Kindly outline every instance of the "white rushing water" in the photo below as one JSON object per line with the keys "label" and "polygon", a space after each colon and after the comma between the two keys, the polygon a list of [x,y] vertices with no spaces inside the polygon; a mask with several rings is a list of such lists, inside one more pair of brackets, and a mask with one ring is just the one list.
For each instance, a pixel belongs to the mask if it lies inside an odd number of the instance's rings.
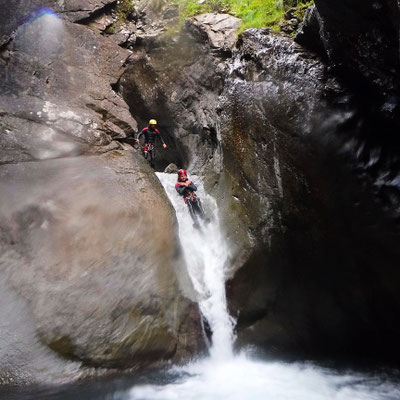
{"label": "white rushing water", "polygon": [[215,200],[205,194],[201,183],[195,175],[190,177],[198,187],[198,193],[207,215],[212,221],[206,226],[202,224],[201,231],[193,228],[193,222],[183,198],[175,191],[176,178],[175,174],[158,173],[157,175],[164,187],[169,198],[175,209],[179,225],[179,234],[188,270],[198,296],[201,312],[207,320],[213,333],[213,345],[210,351],[213,359],[225,359],[233,356],[232,348],[233,338],[233,321],[228,314],[225,293],[225,281],[224,268],[228,255],[227,247],[221,234],[218,221],[217,208]]}
{"label": "white rushing water", "polygon": [[158,173],[158,176],[175,208],[179,224],[179,234],[191,278],[195,288],[199,295],[199,302],[202,313],[208,321],[213,334],[209,358],[181,367],[173,367],[170,372],[175,377],[171,382],[160,385],[142,385],[133,387],[124,399],[133,400],[239,400],[247,399],[260,400],[400,400],[400,388],[394,381],[385,379],[385,377],[353,373],[339,373],[307,363],[296,363],[270,362],[253,360],[243,353],[234,357],[232,348],[234,338],[233,331],[234,324],[227,311],[224,268],[229,253],[219,228],[217,210],[215,201],[205,194],[200,182],[194,176],[190,177],[199,187],[198,193],[209,217],[212,213],[212,222],[200,232],[193,228],[193,223],[186,206],[175,190],[176,176]]}

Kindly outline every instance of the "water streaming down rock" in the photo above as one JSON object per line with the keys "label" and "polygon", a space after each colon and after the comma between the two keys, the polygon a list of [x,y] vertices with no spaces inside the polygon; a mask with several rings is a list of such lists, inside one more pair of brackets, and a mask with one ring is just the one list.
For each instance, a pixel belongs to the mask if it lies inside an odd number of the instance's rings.
{"label": "water streaming down rock", "polygon": [[166,373],[172,378],[164,380],[164,384],[149,384],[136,386],[127,393],[113,398],[124,400],[191,399],[195,400],[224,399],[235,400],[250,399],[259,400],[263,399],[285,400],[289,399],[326,400],[334,398],[340,400],[394,400],[400,397],[399,385],[383,374],[379,376],[356,373],[340,373],[308,363],[299,363],[267,362],[252,359],[244,353],[234,356],[232,351],[233,335],[233,322],[227,311],[225,295],[225,279],[224,268],[228,253],[225,243],[219,229],[216,205],[212,198],[205,196],[201,184],[199,189],[201,197],[205,199],[204,203],[207,213],[213,212],[214,221],[201,233],[193,229],[192,222],[185,204],[174,190],[175,176],[159,173],[158,176],[175,208],[179,224],[179,231],[181,243],[186,258],[190,276],[198,293],[201,310],[208,321],[213,332],[213,345],[211,349],[211,357],[182,367],[174,367]]}
{"label": "water streaming down rock", "polygon": [[212,221],[207,227],[203,226],[201,231],[194,229],[193,224],[186,205],[175,190],[176,176],[171,174],[159,173],[157,175],[163,185],[170,200],[174,206],[179,223],[179,231],[181,243],[191,279],[199,297],[199,302],[202,313],[207,320],[213,333],[211,353],[213,358],[224,359],[232,356],[233,330],[234,323],[228,313],[225,292],[225,276],[224,269],[228,256],[228,250],[219,227],[216,203],[210,196],[205,196],[202,185],[198,178],[192,175],[192,179],[199,185],[200,196],[208,213],[212,214]]}

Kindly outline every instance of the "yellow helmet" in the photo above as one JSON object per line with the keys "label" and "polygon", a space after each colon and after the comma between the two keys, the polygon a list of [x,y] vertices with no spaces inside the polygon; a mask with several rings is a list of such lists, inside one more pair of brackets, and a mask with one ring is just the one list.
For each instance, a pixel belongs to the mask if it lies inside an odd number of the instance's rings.
{"label": "yellow helmet", "polygon": [[154,119],[152,119],[149,121],[149,125],[156,125],[157,123],[158,122]]}

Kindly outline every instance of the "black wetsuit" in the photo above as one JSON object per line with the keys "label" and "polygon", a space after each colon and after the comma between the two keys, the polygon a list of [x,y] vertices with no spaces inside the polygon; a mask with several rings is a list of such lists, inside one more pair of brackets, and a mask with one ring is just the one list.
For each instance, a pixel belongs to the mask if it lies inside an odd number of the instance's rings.
{"label": "black wetsuit", "polygon": [[163,144],[165,144],[165,143],[158,130],[154,128],[153,130],[151,127],[146,127],[137,135],[137,139],[138,141],[143,134],[144,136],[144,143],[147,148],[149,144],[151,149],[147,152],[150,156],[150,163],[153,168],[154,166],[155,154],[155,144],[157,137],[160,139]]}
{"label": "black wetsuit", "polygon": [[175,186],[175,188],[180,195],[184,197],[184,200],[188,207],[191,216],[194,222],[194,226],[198,228],[200,227],[199,223],[198,216],[207,222],[208,220],[205,216],[203,208],[199,198],[193,194],[197,189],[197,187],[192,181],[189,186],[181,186],[178,182]]}

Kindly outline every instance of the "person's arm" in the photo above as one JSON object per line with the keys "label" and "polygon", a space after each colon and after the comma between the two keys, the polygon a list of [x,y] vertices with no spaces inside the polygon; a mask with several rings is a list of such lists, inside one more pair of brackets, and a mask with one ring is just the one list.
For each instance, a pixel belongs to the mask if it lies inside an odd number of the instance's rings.
{"label": "person's arm", "polygon": [[176,191],[181,195],[184,195],[184,193],[186,189],[186,185],[182,184],[184,183],[178,182],[175,186]]}
{"label": "person's arm", "polygon": [[164,148],[168,147],[167,146],[162,137],[160,133],[156,128],[155,130],[156,132],[158,137],[159,137],[161,141]]}
{"label": "person's arm", "polygon": [[136,140],[139,144],[140,140],[140,138],[143,134],[144,136],[145,130],[146,129],[144,129],[140,131],[137,136]]}
{"label": "person's arm", "polygon": [[187,186],[188,189],[192,191],[196,191],[197,190],[197,186],[191,181],[190,182]]}

